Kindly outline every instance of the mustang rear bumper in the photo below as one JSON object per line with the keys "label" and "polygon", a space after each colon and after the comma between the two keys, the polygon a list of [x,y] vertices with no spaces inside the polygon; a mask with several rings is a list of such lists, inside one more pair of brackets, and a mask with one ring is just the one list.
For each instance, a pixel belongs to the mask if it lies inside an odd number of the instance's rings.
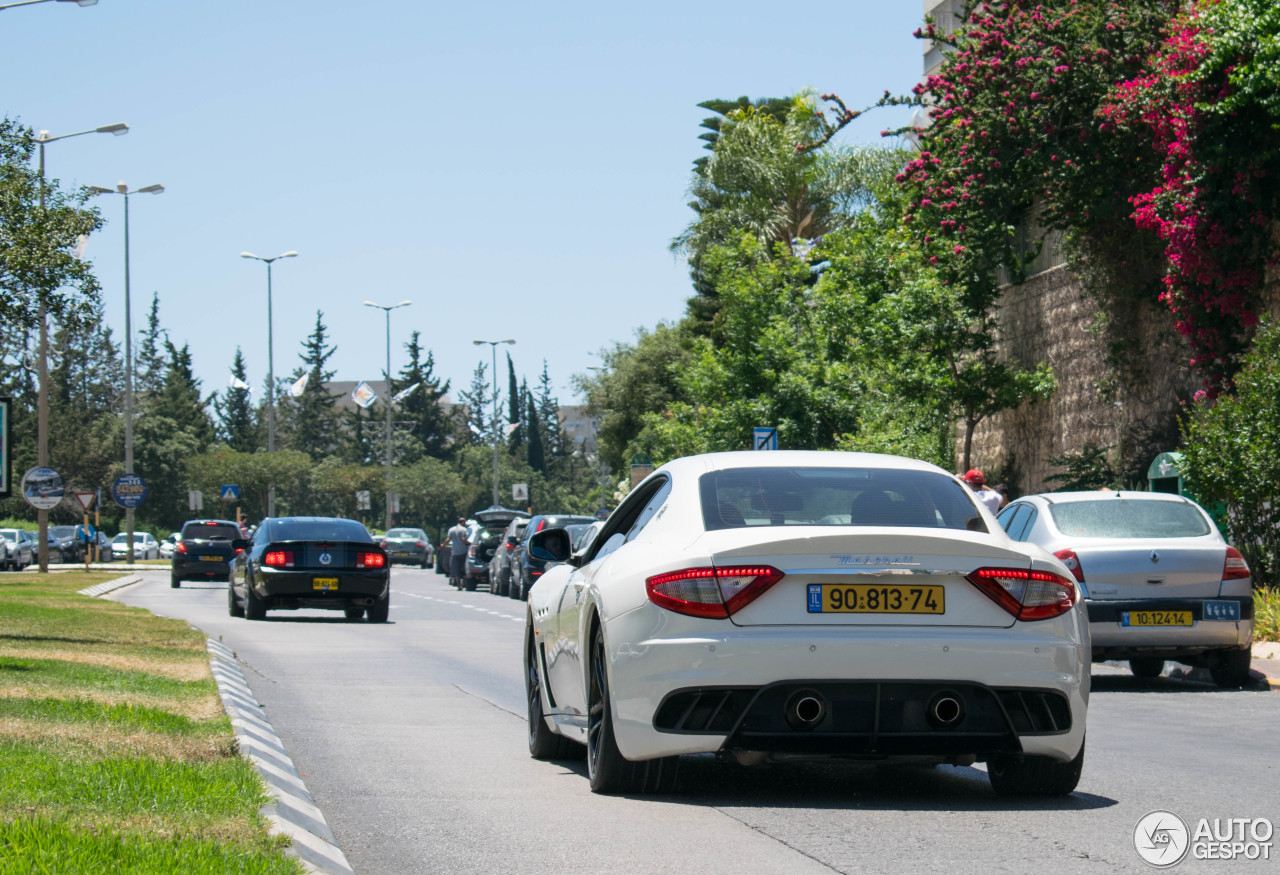
{"label": "mustang rear bumper", "polygon": [[[615,732],[621,754],[634,761],[676,754],[735,750],[877,759],[976,756],[979,760],[1006,752],[1045,755],[1061,761],[1073,759],[1083,742],[1089,683],[1090,654],[1083,611],[1074,611],[1060,618],[1003,629],[967,627],[743,627],[653,614],[661,609],[646,606],[610,620],[605,627]],[[960,718],[938,724],[928,717],[940,696],[957,701]],[[820,720],[797,723],[794,714],[799,698],[815,692]],[[697,693],[739,689],[723,703],[693,703]],[[645,635],[654,631],[675,632],[677,627],[703,634],[675,637]],[[707,715],[719,704],[722,713],[712,720]]]}
{"label": "mustang rear bumper", "polygon": [[[255,591],[266,601],[269,608],[306,608],[340,609],[347,606],[352,600],[382,600],[389,592],[389,572],[385,570],[357,571],[346,569],[329,572],[312,570],[304,571],[282,571],[259,569],[255,577]],[[336,578],[337,584],[332,588],[317,588],[317,582]]]}

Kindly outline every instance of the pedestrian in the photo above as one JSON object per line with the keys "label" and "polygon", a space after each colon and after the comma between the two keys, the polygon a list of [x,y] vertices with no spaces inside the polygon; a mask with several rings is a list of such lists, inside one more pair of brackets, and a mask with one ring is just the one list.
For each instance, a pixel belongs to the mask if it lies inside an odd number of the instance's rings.
{"label": "pedestrian", "polygon": [[450,562],[449,567],[450,585],[462,589],[463,579],[465,575],[465,564],[468,546],[465,518],[459,517],[455,526],[449,529],[446,536],[450,549],[449,558]]}
{"label": "pedestrian", "polygon": [[999,492],[986,486],[985,478],[982,471],[978,469],[969,469],[962,478],[983,504],[994,514],[999,510],[1003,498]]}
{"label": "pedestrian", "polygon": [[250,539],[250,532],[248,526],[248,518],[247,514],[241,513],[239,517],[238,523],[241,537],[244,539]]}
{"label": "pedestrian", "polygon": [[991,488],[1002,496],[999,508],[1002,509],[1009,503],[1009,487],[1005,483],[1000,483]]}

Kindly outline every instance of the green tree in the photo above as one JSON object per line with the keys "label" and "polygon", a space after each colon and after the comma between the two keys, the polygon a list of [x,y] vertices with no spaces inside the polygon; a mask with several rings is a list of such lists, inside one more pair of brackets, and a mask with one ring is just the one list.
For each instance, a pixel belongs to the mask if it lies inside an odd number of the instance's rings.
{"label": "green tree", "polygon": [[[709,151],[713,151],[727,116],[734,111],[743,112],[752,109],[769,116],[780,122],[785,122],[794,101],[789,98],[761,98],[753,101],[744,95],[735,100],[712,99],[696,104],[700,108],[707,109],[717,114],[703,120],[699,126],[707,130],[697,138],[704,141],[704,148]],[[701,156],[693,162],[696,174],[705,175],[710,156]]]}
{"label": "green tree", "polygon": [[30,167],[35,148],[32,131],[9,118],[0,118],[0,323],[36,328],[42,305],[53,320],[66,325],[94,317],[94,307],[99,301],[100,289],[89,264],[76,256],[80,238],[99,229],[103,225],[97,210],[83,208],[87,193],[68,194],[62,191],[55,180],[41,180],[40,174]]}
{"label": "green tree", "polygon": [[401,390],[414,386],[419,386],[401,401],[396,415],[397,420],[412,422],[410,430],[412,436],[397,459],[403,463],[412,463],[425,456],[447,458],[452,440],[453,428],[442,401],[451,386],[448,380],[441,381],[434,373],[434,360],[432,352],[421,347],[419,332],[414,331],[405,346],[409,361],[401,371],[396,385]]}
{"label": "green tree", "polygon": [[[217,496],[221,484],[238,484],[241,488],[241,506],[251,519],[260,519],[265,514],[269,485],[274,482],[277,487],[277,515],[284,515],[311,512],[311,507],[305,501],[310,489],[310,475],[315,463],[306,454],[295,450],[279,450],[273,453],[261,452],[240,452],[224,445],[211,447],[207,452],[193,454],[184,460],[182,468],[183,479],[194,489],[201,489],[206,496]],[[229,507],[222,512],[231,513]]]}
{"label": "green tree", "polygon": [[252,452],[263,446],[262,428],[247,380],[247,370],[242,350],[237,346],[231,370],[232,383],[222,394],[221,399],[215,396],[213,404],[219,420],[218,426],[219,438],[233,449],[242,452]]}
{"label": "green tree", "polygon": [[527,425],[528,439],[527,458],[530,468],[541,473],[545,473],[547,469],[546,458],[542,436],[543,429],[539,420],[538,411],[531,393],[526,390],[524,394],[527,412]]}
{"label": "green tree", "polygon": [[336,371],[327,367],[328,361],[336,351],[336,346],[329,344],[322,311],[317,311],[315,327],[304,343],[300,357],[303,364],[292,373],[294,382],[306,374],[307,382],[300,397],[293,398],[286,393],[277,412],[285,414],[290,447],[306,453],[317,461],[335,452],[339,445],[339,421],[335,402],[339,396],[330,393],[325,386],[333,377]]}
{"label": "green tree", "polygon": [[1234,394],[1211,399],[1201,392],[1183,420],[1183,472],[1203,504],[1224,504],[1231,543],[1245,555],[1257,584],[1280,585],[1280,414],[1280,325],[1271,319],[1260,323],[1253,348],[1243,357],[1234,381]]}
{"label": "green tree", "polygon": [[134,360],[134,389],[140,395],[158,394],[165,380],[166,366],[164,345],[168,338],[167,331],[160,327],[158,293],[154,293],[147,319],[147,327],[141,331]]}
{"label": "green tree", "polygon": [[482,360],[474,370],[469,388],[460,393],[460,403],[455,411],[456,429],[459,444],[463,446],[473,445],[492,446],[494,424],[490,420],[489,413],[493,398],[485,364]]}

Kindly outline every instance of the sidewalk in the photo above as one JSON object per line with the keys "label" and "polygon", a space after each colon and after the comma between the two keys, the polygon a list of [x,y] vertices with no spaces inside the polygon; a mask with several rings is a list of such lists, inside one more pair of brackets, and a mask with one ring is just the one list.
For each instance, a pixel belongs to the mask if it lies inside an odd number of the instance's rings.
{"label": "sidewalk", "polygon": [[1280,687],[1280,642],[1253,642],[1251,669],[1265,675],[1272,687]]}

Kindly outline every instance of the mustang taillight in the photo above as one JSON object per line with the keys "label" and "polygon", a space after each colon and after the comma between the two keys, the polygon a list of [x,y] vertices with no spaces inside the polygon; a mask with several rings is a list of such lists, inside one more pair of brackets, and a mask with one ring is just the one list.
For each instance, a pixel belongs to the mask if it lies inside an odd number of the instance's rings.
{"label": "mustang taillight", "polygon": [[1251,577],[1251,573],[1246,561],[1240,553],[1233,547],[1228,546],[1224,563],[1223,580],[1239,579]]}
{"label": "mustang taillight", "polygon": [[966,579],[1018,620],[1031,621],[1056,617],[1069,611],[1076,604],[1076,591],[1074,582],[1051,572],[1021,569],[985,567],[971,572]]}
{"label": "mustang taillight", "polygon": [[294,555],[292,551],[285,550],[267,551],[263,559],[263,564],[270,567],[287,568],[294,566]]}
{"label": "mustang taillight", "polygon": [[381,568],[385,567],[386,559],[384,554],[371,552],[362,552],[356,554],[356,568]]}
{"label": "mustang taillight", "polygon": [[1054,555],[1070,570],[1077,582],[1084,583],[1085,580],[1081,563],[1076,553],[1070,549],[1064,549],[1055,552]]}
{"label": "mustang taillight", "polygon": [[782,572],[769,566],[729,566],[692,568],[653,576],[646,580],[646,591],[651,602],[674,612],[694,616],[723,619],[729,617],[758,597],[784,576]]}

